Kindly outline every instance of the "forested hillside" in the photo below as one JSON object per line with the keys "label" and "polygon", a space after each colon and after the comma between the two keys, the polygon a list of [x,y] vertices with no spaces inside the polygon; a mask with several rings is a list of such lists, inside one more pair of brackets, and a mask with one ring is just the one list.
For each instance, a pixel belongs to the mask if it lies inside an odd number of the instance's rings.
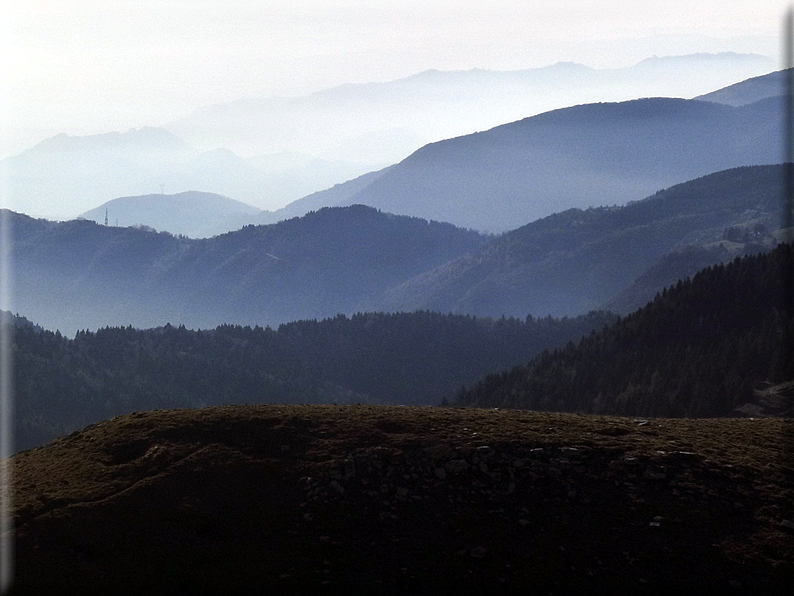
{"label": "forested hillside", "polygon": [[200,332],[172,326],[143,330],[126,327],[103,328],[95,332],[80,331],[73,340],[18,319],[14,341],[14,361],[16,380],[16,444],[19,449],[30,447],[94,422],[127,412],[165,408],[257,403],[352,403],[436,405],[466,383],[471,383],[488,372],[513,366],[552,346],[560,346],[614,320],[614,316],[599,312],[573,319],[487,319],[421,312],[398,314],[359,314],[348,318],[341,315],[328,320],[292,322],[276,329],[227,325]]}
{"label": "forested hillside", "polygon": [[[705,266],[769,248],[777,242],[775,234],[780,227],[784,177],[783,166],[753,166],[719,172],[665,189],[647,198],[623,206],[586,209],[572,209],[532,222],[497,238],[472,253],[445,264],[385,292],[383,301],[374,308],[400,310],[424,309],[485,315],[570,315],[610,306],[625,314],[647,303],[656,292]],[[653,275],[635,284],[636,279],[656,265]],[[633,284],[629,295],[617,296]]]}
{"label": "forested hillside", "polygon": [[[794,362],[791,340],[794,329],[791,288],[792,273],[792,244],[781,244],[771,253],[756,255],[711,267],[661,293],[653,302],[609,327],[568,346],[544,353],[528,363],[504,373],[491,375],[457,396],[461,405],[638,416],[687,417],[725,416],[759,396],[754,390],[794,380]],[[793,414],[791,398],[779,413]]]}
{"label": "forested hillside", "polygon": [[274,325],[301,319],[332,317],[339,313],[352,314],[377,299],[383,291],[482,245],[488,237],[447,224],[388,214],[361,205],[344,208],[329,208],[271,225],[253,226],[211,238],[195,240],[134,228],[104,226],[88,221],[49,222],[11,213],[15,299],[20,313],[39,324],[71,336],[78,330],[120,325],[142,328],[183,324],[191,328],[213,328],[221,324]]}

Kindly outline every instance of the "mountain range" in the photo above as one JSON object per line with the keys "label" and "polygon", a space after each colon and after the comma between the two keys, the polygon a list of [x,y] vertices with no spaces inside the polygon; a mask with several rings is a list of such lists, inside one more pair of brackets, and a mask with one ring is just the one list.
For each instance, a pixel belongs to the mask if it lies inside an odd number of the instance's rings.
{"label": "mountain range", "polygon": [[605,307],[625,314],[645,304],[662,288],[694,273],[700,267],[772,247],[781,237],[784,166],[753,166],[719,172],[662,190],[647,198],[621,206],[582,209],[574,208],[540,219],[498,237],[473,252],[438,267],[385,292],[383,301],[372,307],[393,310],[425,309],[486,315],[569,315]]}
{"label": "mountain range", "polygon": [[[118,197],[197,191],[219,194],[272,212],[300,198],[397,162],[427,143],[483,130],[548,110],[589,101],[613,101],[660,95],[689,97],[770,70],[771,62],[756,55],[719,54],[650,59],[629,69],[595,70],[580,65],[560,64],[547,68],[507,73],[478,71],[444,73],[432,71],[397,81],[340,87],[301,98],[271,98],[210,107],[175,124],[80,137],[57,134],[20,154],[0,160],[0,171],[11,199],[6,206],[32,215],[61,219],[74,217]],[[234,140],[243,137],[256,145],[245,148]],[[276,221],[267,214],[258,224]],[[725,163],[714,169],[743,164]],[[496,226],[485,226],[478,229],[497,230]],[[453,223],[475,228],[465,221]],[[416,213],[438,219],[437,215]]]}
{"label": "mountain range", "polygon": [[597,101],[617,101],[656,96],[689,98],[773,70],[773,62],[767,58],[751,54],[720,53],[650,58],[632,66],[610,69],[594,69],[581,64],[561,62],[547,67],[508,71],[471,70],[467,71],[445,71],[431,70],[393,81],[344,85],[299,97],[274,97],[243,99],[200,109],[179,120],[167,123],[163,127],[198,147],[211,148],[221,145],[243,155],[288,151],[311,154],[327,160],[341,160],[359,163],[395,163],[425,144],[483,130],[560,107]]}
{"label": "mountain range", "polygon": [[374,301],[383,291],[480,246],[487,237],[446,224],[381,213],[369,207],[355,206],[347,208],[329,208],[267,226],[246,226],[237,231],[206,239],[195,240],[135,227],[104,226],[88,220],[54,222],[13,214],[11,218],[15,297],[20,313],[41,325],[72,335],[79,329],[95,329],[108,325],[159,326],[168,323],[209,329],[222,324],[272,325],[299,319],[327,317],[361,310],[364,304]]}
{"label": "mountain range", "polygon": [[786,79],[791,73],[787,70],[781,70],[741,81],[723,88],[699,96],[694,99],[720,103],[737,107],[750,104],[767,98],[786,94]]}
{"label": "mountain range", "polygon": [[[265,212],[208,190],[123,197],[103,204],[86,219],[55,222],[5,210],[17,316],[0,313],[12,350],[16,394],[12,458],[14,497],[2,548],[12,539],[17,555],[14,594],[286,592],[415,593],[493,589],[558,593],[708,592],[788,593],[794,561],[790,463],[785,457],[791,421],[760,419],[794,415],[794,295],[790,164],[780,164],[781,99],[766,80],[751,80],[700,100],[660,98],[572,106],[422,147],[403,161],[307,196],[279,211]],[[115,183],[107,154],[135,181],[153,171],[193,174],[206,185],[228,173],[248,185],[262,166],[224,149],[199,153],[166,130],[149,129],[93,138],[54,137],[26,156],[53,185]],[[682,72],[668,59],[643,64],[656,78],[664,66]],[[356,86],[333,91],[361,98]],[[248,135],[257,133],[254,105]]]}
{"label": "mountain range", "polygon": [[662,188],[731,167],[782,162],[782,101],[772,97],[740,108],[694,100],[656,98],[617,103],[589,104],[552,111],[482,132],[426,145],[346,200],[346,204],[361,203],[394,213],[443,220],[463,227],[501,233],[566,208],[622,204],[642,198]]}
{"label": "mountain range", "polygon": [[[426,145],[399,163],[366,174],[295,201],[276,211],[260,211],[249,223],[271,223],[326,206],[366,204],[389,212],[451,222],[462,227],[495,232],[510,230],[564,208],[621,204],[641,198],[661,188],[730,167],[781,162],[782,104],[774,93],[782,91],[780,72],[742,82],[719,96],[704,96],[704,101],[660,98],[575,106],[538,115],[482,132]],[[212,214],[213,227],[192,226],[187,234],[195,237],[231,229],[241,220],[232,212],[224,225]],[[145,224],[160,229],[168,214],[151,213]],[[725,97],[727,102],[738,94],[749,99],[736,107],[711,100]],[[148,214],[149,207],[140,206],[141,215]]]}
{"label": "mountain range", "polygon": [[501,236],[490,237],[445,223],[385,213],[362,205],[328,208],[274,224],[253,226],[206,239],[191,239],[137,227],[112,227],[85,220],[57,223],[12,213],[15,297],[21,314],[44,326],[71,335],[80,329],[95,329],[108,325],[159,326],[168,323],[195,328],[212,328],[222,324],[266,325],[366,311],[402,311],[427,310],[491,316],[574,315],[610,305],[621,313],[651,299],[659,289],[693,272],[692,266],[723,261],[745,253],[767,250],[781,239],[780,199],[783,189],[783,166],[754,166],[725,171],[681,184],[626,206],[568,210],[533,222]]}
{"label": "mountain range", "polygon": [[246,160],[224,147],[201,152],[173,134],[161,128],[146,127],[127,131],[85,136],[56,135],[17,155],[0,160],[0,172],[10,198],[9,205],[32,215],[69,219],[94,208],[103,209],[104,203],[119,197],[197,191],[219,194],[262,208],[282,205],[312,192],[370,171],[375,166],[323,160],[293,153],[255,156]]}

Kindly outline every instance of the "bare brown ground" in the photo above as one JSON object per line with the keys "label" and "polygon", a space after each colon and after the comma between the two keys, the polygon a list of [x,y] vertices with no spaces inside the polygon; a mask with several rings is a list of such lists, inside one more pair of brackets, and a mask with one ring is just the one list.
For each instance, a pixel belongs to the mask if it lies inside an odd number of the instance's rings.
{"label": "bare brown ground", "polygon": [[794,568],[794,500],[789,419],[649,420],[491,410],[353,406],[230,406],[203,409],[144,412],[116,418],[14,456],[16,578],[11,594],[84,593],[395,593],[440,594],[495,587],[502,593],[764,593],[787,593]]}

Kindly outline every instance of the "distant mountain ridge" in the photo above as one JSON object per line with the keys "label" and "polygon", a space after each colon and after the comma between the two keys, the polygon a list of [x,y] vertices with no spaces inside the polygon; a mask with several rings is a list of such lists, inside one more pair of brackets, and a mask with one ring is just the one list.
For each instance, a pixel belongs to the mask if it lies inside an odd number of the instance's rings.
{"label": "distant mountain ridge", "polygon": [[375,301],[384,290],[480,246],[487,237],[448,224],[386,214],[363,205],[344,208],[329,208],[267,226],[250,226],[208,239],[195,240],[135,228],[106,226],[83,220],[58,223],[10,213],[15,296],[21,314],[47,327],[70,335],[79,329],[94,329],[108,325],[159,326],[168,323],[208,329],[222,324],[275,325],[293,320],[327,317],[361,310],[361,305]]}
{"label": "distant mountain ridge", "polygon": [[530,223],[504,235],[491,238],[447,224],[383,213],[366,206],[327,208],[273,225],[249,226],[205,240],[191,240],[134,228],[118,228],[82,221],[55,223],[13,215],[16,292],[24,316],[67,333],[109,325],[159,326],[168,322],[207,329],[224,323],[271,325],[298,319],[328,317],[339,313],[428,310],[488,316],[573,315],[608,306],[625,313],[652,299],[658,290],[708,264],[771,248],[781,238],[779,201],[783,186],[783,166],[752,166],[720,172],[673,187],[626,206],[568,210]]}
{"label": "distant mountain ridge", "polygon": [[698,96],[695,99],[720,103],[737,107],[750,104],[761,100],[786,94],[785,84],[786,70],[781,70],[749,79],[709,93]]}
{"label": "distant mountain ridge", "polygon": [[56,135],[17,155],[0,160],[0,174],[6,186],[11,208],[34,215],[68,219],[118,197],[140,196],[160,192],[179,193],[193,190],[219,194],[262,207],[283,204],[312,192],[370,171],[375,166],[311,159],[295,154],[262,155],[246,160],[224,147],[201,152],[175,135],[161,128],[144,127],[127,131],[85,136]]}
{"label": "distant mountain ridge", "polygon": [[171,195],[155,194],[133,197],[121,197],[107,202],[94,209],[83,213],[80,217],[103,224],[107,216],[109,225],[123,227],[142,225],[161,231],[197,238],[209,237],[240,228],[249,223],[261,211],[250,205],[217,194],[194,191],[189,191]]}
{"label": "distant mountain ridge", "polygon": [[[382,302],[371,305],[371,309],[402,310],[425,309],[481,315],[568,315],[611,306],[625,313],[650,301],[658,289],[694,272],[691,267],[719,262],[747,252],[770,249],[778,240],[774,235],[781,225],[780,201],[784,186],[783,166],[752,166],[723,171],[677,185],[621,207],[573,208],[535,221],[496,238],[474,252],[440,266],[385,292]],[[631,297],[617,295],[661,260],[684,251],[685,258],[678,258],[676,266],[665,268],[654,277],[654,282],[634,286]],[[734,226],[753,233],[726,238],[726,230]],[[699,252],[696,259],[691,253],[691,247],[713,247]]]}
{"label": "distant mountain ridge", "polygon": [[[0,160],[0,172],[11,197],[10,208],[34,215],[65,220],[118,197],[139,196],[160,192],[176,193],[194,190],[223,195],[270,211],[251,223],[271,223],[285,217],[304,215],[309,209],[355,203],[371,204],[386,211],[448,221],[447,207],[435,208],[428,197],[405,196],[403,185],[416,186],[417,193],[431,192],[441,198],[456,192],[454,167],[450,187],[422,188],[429,180],[408,179],[395,184],[385,179],[357,198],[350,195],[364,191],[354,182],[354,192],[341,182],[379,171],[425,145],[480,130],[490,130],[512,120],[588,101],[612,101],[652,95],[675,95],[681,84],[710,85],[707,89],[735,80],[749,67],[753,74],[771,67],[761,57],[725,54],[654,58],[626,70],[598,71],[577,64],[562,64],[511,73],[486,71],[452,72],[429,71],[394,82],[344,86],[319,92],[309,97],[244,101],[207,108],[213,135],[187,143],[173,131],[151,128],[79,137],[59,134],[16,156]],[[771,160],[717,160],[707,168],[691,169],[660,178],[649,171],[634,177],[599,169],[565,146],[547,147],[542,144],[534,148],[535,164],[517,161],[518,170],[502,164],[493,173],[499,199],[488,220],[470,204],[472,192],[481,194],[487,179],[465,180],[458,204],[464,211],[456,225],[490,231],[511,229],[549,213],[547,208],[527,212],[525,202],[556,203],[558,210],[580,195],[589,178],[601,196],[592,204],[605,204],[640,198],[655,189],[716,170]],[[319,159],[315,147],[279,142],[257,148],[254,156],[242,158],[234,142],[223,146],[226,132],[260,140],[283,129],[285,140],[325,138],[331,144]],[[521,180],[527,169],[541,168],[534,186]],[[388,172],[402,180],[410,173],[399,163]],[[554,90],[573,90],[574,96],[552,99]],[[755,139],[737,138],[746,155]],[[256,114],[272,109],[263,130]],[[759,122],[733,127],[741,134]],[[419,136],[405,127],[414,125],[429,136]],[[459,167],[475,172],[477,163],[461,163]],[[322,197],[316,193],[336,185],[336,190]],[[233,121],[226,122],[221,115],[228,107]],[[684,162],[699,163],[699,156],[690,154]],[[355,131],[359,125],[376,127],[368,132]],[[356,156],[345,156],[345,149],[355,147]],[[378,154],[385,149],[395,152],[389,158]],[[503,149],[508,154],[518,149],[508,144]],[[722,156],[726,144],[715,143]],[[580,130],[585,139],[594,131]],[[419,209],[410,201],[418,201],[424,205]],[[622,142],[614,137],[606,144]],[[536,103],[549,96],[549,103]]]}
{"label": "distant mountain ridge", "polygon": [[244,154],[289,150],[313,154],[328,159],[343,159],[349,161],[395,163],[425,144],[492,128],[501,124],[562,107],[598,101],[621,101],[643,97],[692,97],[774,69],[774,62],[762,55],[727,53],[649,58],[629,68],[595,69],[579,64],[563,62],[547,66],[513,71],[494,71],[479,69],[464,71],[429,70],[393,81],[343,85],[299,97],[272,97],[247,99],[203,108],[183,118],[163,126],[199,147],[223,145]]}
{"label": "distant mountain ridge", "polygon": [[739,108],[707,102],[665,98],[652,98],[618,103],[588,104],[552,111],[485,131],[426,145],[347,199],[343,204],[363,203],[388,212],[448,221],[462,227],[500,233],[566,208],[618,204],[639,199],[668,186],[728,168],[782,162],[781,145],[782,102],[774,97]]}

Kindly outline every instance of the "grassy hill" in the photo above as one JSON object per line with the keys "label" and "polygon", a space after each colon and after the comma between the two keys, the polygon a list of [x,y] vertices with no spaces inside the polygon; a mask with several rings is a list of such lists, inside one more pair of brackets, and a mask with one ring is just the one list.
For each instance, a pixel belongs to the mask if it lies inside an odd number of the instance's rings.
{"label": "grassy hill", "polygon": [[794,559],[791,461],[781,457],[792,435],[784,420],[652,420],[485,410],[356,406],[232,406],[197,410],[142,412],[96,424],[13,458],[16,580],[9,595],[80,593],[306,593],[433,594],[491,589],[512,593],[691,593],[695,591],[783,594],[791,583]]}

